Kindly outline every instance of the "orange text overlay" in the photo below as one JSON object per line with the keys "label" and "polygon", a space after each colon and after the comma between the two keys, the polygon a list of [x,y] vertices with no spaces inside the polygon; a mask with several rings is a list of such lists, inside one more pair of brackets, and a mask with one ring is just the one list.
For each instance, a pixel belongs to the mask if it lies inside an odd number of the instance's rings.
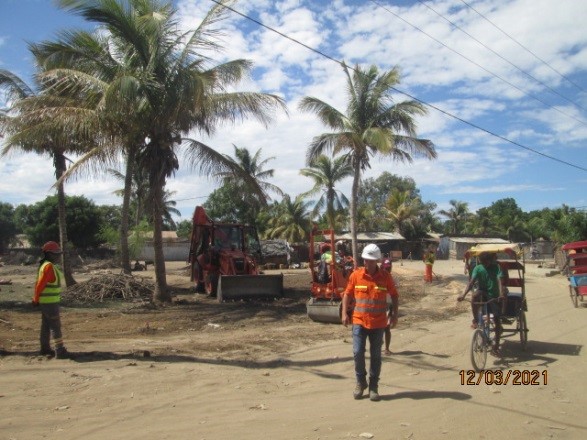
{"label": "orange text overlay", "polygon": [[472,370],[460,370],[459,374],[461,385],[512,385],[516,386],[539,385],[548,385],[548,374],[547,370],[483,370],[479,372]]}

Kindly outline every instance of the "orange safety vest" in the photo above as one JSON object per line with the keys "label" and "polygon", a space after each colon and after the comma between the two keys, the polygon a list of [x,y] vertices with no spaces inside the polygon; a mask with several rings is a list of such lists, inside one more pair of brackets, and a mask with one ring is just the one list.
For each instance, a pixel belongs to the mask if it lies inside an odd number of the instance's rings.
{"label": "orange safety vest", "polygon": [[398,294],[392,277],[390,273],[379,268],[373,277],[367,273],[365,268],[359,268],[352,273],[349,279],[345,292],[345,294],[353,298],[355,302],[352,320],[353,324],[357,324],[369,329],[385,328],[387,325],[387,309],[388,311],[387,295],[390,294],[393,298],[397,298]]}
{"label": "orange safety vest", "polygon": [[39,299],[39,304],[52,304],[60,302],[61,286],[62,273],[57,266],[48,261],[46,261],[40,266],[39,271],[39,277],[43,276],[44,270],[47,265],[51,263],[54,273],[56,279],[52,282],[48,282],[43,289],[40,294]]}

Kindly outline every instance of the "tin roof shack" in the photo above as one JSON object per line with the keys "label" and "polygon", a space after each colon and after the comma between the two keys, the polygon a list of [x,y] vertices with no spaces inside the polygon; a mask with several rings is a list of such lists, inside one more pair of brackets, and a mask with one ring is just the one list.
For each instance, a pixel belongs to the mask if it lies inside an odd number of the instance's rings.
{"label": "tin roof shack", "polygon": [[[359,243],[359,252],[361,252],[364,246],[370,243],[374,243],[377,244],[383,254],[392,256],[393,260],[401,259],[402,243],[405,242],[405,238],[401,234],[394,232],[357,232],[357,240]],[[349,256],[351,249],[350,243],[352,239],[351,232],[343,234],[336,234],[335,239],[337,242],[342,241],[348,244],[346,251]]]}
{"label": "tin roof shack", "polygon": [[498,237],[477,236],[473,235],[464,236],[462,235],[445,235],[440,238],[439,246],[444,255],[448,255],[448,259],[462,260],[466,251],[476,244],[506,244],[511,242]]}

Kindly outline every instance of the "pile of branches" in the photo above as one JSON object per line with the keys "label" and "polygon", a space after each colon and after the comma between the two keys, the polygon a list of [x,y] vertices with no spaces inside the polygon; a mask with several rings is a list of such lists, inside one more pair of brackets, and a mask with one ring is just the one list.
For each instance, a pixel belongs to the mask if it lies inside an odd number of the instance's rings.
{"label": "pile of branches", "polygon": [[135,301],[151,302],[155,284],[142,278],[123,274],[102,274],[86,281],[78,283],[72,286],[68,287],[66,291],[62,293],[62,298],[64,302],[85,304],[112,300]]}

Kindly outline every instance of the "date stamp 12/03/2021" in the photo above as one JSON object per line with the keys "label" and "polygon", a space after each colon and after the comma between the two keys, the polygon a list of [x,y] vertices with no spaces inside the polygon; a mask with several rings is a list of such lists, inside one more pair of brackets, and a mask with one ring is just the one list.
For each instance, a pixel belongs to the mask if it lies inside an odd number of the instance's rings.
{"label": "date stamp 12/03/2021", "polygon": [[460,370],[459,373],[461,385],[512,385],[516,386],[539,385],[548,385],[548,370],[483,370],[478,372],[474,370]]}

